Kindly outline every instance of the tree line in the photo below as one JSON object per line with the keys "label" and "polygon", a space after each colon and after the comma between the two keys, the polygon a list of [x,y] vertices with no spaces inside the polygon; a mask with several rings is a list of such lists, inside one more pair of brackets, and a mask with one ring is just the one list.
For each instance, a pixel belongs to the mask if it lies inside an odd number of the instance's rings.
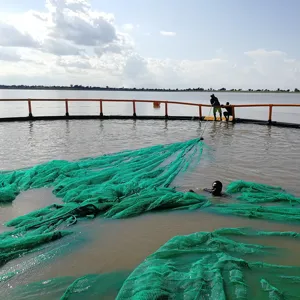
{"label": "tree line", "polygon": [[111,87],[107,86],[103,87],[93,86],[73,85],[67,86],[60,86],[52,85],[54,86],[36,85],[0,85],[0,89],[17,89],[40,90],[83,90],[106,91],[143,91],[154,92],[152,91],[161,92],[247,92],[272,93],[277,92],[292,93],[290,92],[299,93],[300,91],[297,87],[293,90],[287,89],[281,89],[279,88],[275,90],[267,89],[228,89],[224,88],[216,89],[211,88],[207,89],[199,87],[197,88],[188,88],[182,89],[178,88],[174,89],[168,88],[141,88]]}

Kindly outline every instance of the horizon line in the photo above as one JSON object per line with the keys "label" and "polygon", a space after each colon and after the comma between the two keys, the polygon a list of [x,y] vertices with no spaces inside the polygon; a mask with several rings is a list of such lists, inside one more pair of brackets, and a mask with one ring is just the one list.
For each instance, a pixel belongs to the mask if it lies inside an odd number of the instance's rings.
{"label": "horizon line", "polygon": [[212,88],[206,89],[201,87],[193,88],[158,88],[143,87],[139,88],[135,87],[113,87],[107,86],[103,87],[99,86],[70,85],[32,85],[16,84],[8,85],[0,84],[0,89],[56,89],[79,90],[107,90],[136,91],[156,91],[177,92],[182,91],[189,92],[187,91],[208,92],[267,92],[276,92],[295,93],[299,93],[300,91],[297,87],[293,90],[289,89],[283,89],[279,88],[275,89],[242,89],[241,88],[237,89],[234,88],[230,89],[223,88],[217,89]]}

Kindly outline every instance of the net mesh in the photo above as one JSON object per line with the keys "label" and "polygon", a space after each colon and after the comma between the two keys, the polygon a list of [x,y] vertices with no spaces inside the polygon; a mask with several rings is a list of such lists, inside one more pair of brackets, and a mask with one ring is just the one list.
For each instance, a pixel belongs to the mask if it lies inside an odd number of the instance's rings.
{"label": "net mesh", "polygon": [[43,299],[59,299],[63,300],[72,299],[115,299],[119,300],[132,299],[209,299],[213,300],[224,299],[268,299],[272,300],[283,299],[299,299],[300,267],[273,264],[268,262],[265,258],[271,255],[279,255],[280,251],[275,247],[267,246],[256,243],[251,239],[258,237],[264,237],[277,236],[282,239],[294,239],[300,237],[297,232],[275,232],[257,231],[247,228],[223,228],[210,232],[199,232],[183,236],[176,236],[170,240],[147,258],[131,273],[119,272],[104,274],[91,274],[76,278],[68,277],[54,278],[50,280],[30,284],[16,288],[9,299],[35,299],[43,294]]}
{"label": "net mesh", "polygon": [[48,187],[53,188],[53,192],[57,197],[62,198],[63,204],[54,204],[9,221],[4,225],[15,228],[0,235],[0,266],[17,257],[35,249],[44,244],[61,238],[68,234],[68,231],[61,229],[75,224],[79,218],[93,218],[98,215],[107,218],[115,219],[131,217],[151,211],[160,210],[183,209],[187,208],[194,209],[199,208],[207,203],[205,196],[192,193],[186,193],[174,190],[170,185],[178,174],[185,171],[192,165],[197,165],[206,146],[199,138],[185,142],[151,147],[133,151],[125,151],[120,153],[85,159],[76,162],[60,161],[52,161],[27,169],[0,173],[1,190],[0,195],[4,195],[4,201],[12,200],[22,191],[35,188]]}
{"label": "net mesh", "polygon": [[216,212],[223,214],[227,214],[256,219],[261,219],[284,222],[297,223],[300,221],[300,198],[289,193],[280,187],[273,186],[252,182],[246,182],[241,180],[230,183],[227,188],[226,192],[241,202],[235,203],[215,204],[210,210]]}
{"label": "net mesh", "polygon": [[[76,224],[78,220],[99,217],[112,219],[127,218],[158,210],[195,210],[199,209],[214,213],[287,222],[298,222],[300,217],[299,198],[287,192],[281,188],[253,182],[237,181],[230,183],[225,192],[237,203],[214,204],[207,195],[178,191],[172,184],[178,175],[197,166],[203,154],[209,147],[197,138],[185,142],[151,147],[74,161],[52,161],[25,169],[0,173],[0,203],[11,203],[22,191],[38,188],[52,188],[54,194],[63,201],[8,221],[5,225],[12,229],[0,234],[0,267],[18,257],[43,249],[43,246],[71,234],[69,227]],[[259,232],[238,228],[224,228],[213,232],[201,232],[186,236],[175,237],[150,256],[128,276],[123,273],[103,274],[92,274],[79,278],[55,278],[48,281],[16,288],[11,299],[36,299],[42,295],[46,299],[82,299],[85,295],[91,299],[115,299],[294,299],[300,279],[300,269],[251,260],[258,255],[270,254],[275,249],[261,245],[234,240],[238,237],[279,236],[283,238],[299,238],[298,232]],[[7,283],[18,274],[17,270],[4,273],[0,271],[0,283]]]}
{"label": "net mesh", "polygon": [[240,180],[241,181],[236,181],[229,184],[227,188],[227,193],[233,195],[238,193],[237,199],[245,202],[252,203],[262,203],[283,202],[281,203],[287,202],[290,204],[300,204],[300,198],[296,197],[292,194],[288,193],[280,187],[269,186],[269,185],[252,182],[247,182]]}
{"label": "net mesh", "polygon": [[[151,255],[131,273],[124,283],[116,299],[227,299],[294,299],[298,297],[299,289],[298,283],[300,278],[294,275],[300,272],[299,267],[276,265],[261,261],[256,261],[256,257],[274,252],[278,249],[258,244],[241,242],[236,238],[241,237],[269,236],[270,232],[259,232],[242,228],[226,228],[210,232],[200,232],[185,236],[177,236],[173,238]],[[286,234],[279,232],[271,232],[271,235],[281,236]],[[286,290],[288,283],[293,287]],[[281,278],[285,278],[285,282],[281,282]]]}

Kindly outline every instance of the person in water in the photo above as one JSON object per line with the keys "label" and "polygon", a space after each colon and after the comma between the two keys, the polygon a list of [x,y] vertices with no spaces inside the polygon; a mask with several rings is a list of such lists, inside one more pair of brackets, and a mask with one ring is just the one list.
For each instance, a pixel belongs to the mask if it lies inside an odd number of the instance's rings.
{"label": "person in water", "polygon": [[212,189],[210,189],[204,188],[203,190],[210,193],[214,196],[224,196],[224,194],[222,192],[223,185],[222,182],[221,182],[217,180],[218,181],[214,181],[212,185]]}
{"label": "person in water", "polygon": [[217,97],[213,94],[211,96],[210,102],[213,107],[214,120],[216,121],[217,120],[216,115],[217,111],[219,113],[220,117],[220,121],[222,121],[222,112],[220,103]]}
{"label": "person in water", "polygon": [[[214,196],[221,197],[226,197],[226,194],[222,193],[222,190],[223,186],[222,182],[221,182],[217,180],[218,181],[214,181],[212,185],[212,189],[209,189],[205,188],[202,190],[210,193]],[[193,190],[190,190],[190,192],[194,192],[195,193]]]}
{"label": "person in water", "polygon": [[[229,117],[233,115],[232,112],[232,107],[225,107],[225,108],[227,111],[223,113],[225,118],[226,118],[227,123],[229,121]],[[226,106],[228,106],[231,104],[228,102],[226,102]]]}

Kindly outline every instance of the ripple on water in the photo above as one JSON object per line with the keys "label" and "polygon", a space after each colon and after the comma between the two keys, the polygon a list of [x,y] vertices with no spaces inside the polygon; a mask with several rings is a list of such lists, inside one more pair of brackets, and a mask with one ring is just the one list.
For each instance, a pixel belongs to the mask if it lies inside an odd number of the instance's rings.
{"label": "ripple on water", "polygon": [[[185,121],[132,121],[101,120],[79,121],[66,121],[39,122],[29,123],[0,123],[0,133],[2,140],[0,151],[1,170],[26,167],[54,159],[77,159],[130,149],[136,149],[162,143],[171,143],[198,137],[205,125],[198,122]],[[119,269],[132,269],[146,257],[169,239],[175,235],[215,229],[222,227],[251,226],[261,229],[272,230],[291,230],[298,231],[298,227],[288,225],[223,216],[212,216],[203,212],[182,212],[178,213],[151,214],[127,220],[106,221],[99,219],[78,226],[79,233],[88,235],[89,241],[75,250],[55,259],[48,268],[34,267],[19,282],[25,283],[49,278],[53,276],[74,275],[82,275],[87,273],[113,271]],[[243,124],[228,124],[227,123],[207,123],[204,135],[205,141],[213,150],[210,157],[204,157],[200,164],[194,171],[176,179],[175,185],[183,189],[195,189],[210,186],[213,180],[221,180],[225,185],[234,180],[240,179],[281,186],[293,193],[300,194],[299,171],[300,163],[298,157],[300,150],[299,130]],[[52,195],[50,190],[34,190],[21,194],[13,204],[0,208],[0,218],[2,222],[59,200]],[[299,243],[291,241],[284,246],[294,251],[290,256],[277,258],[276,263],[287,263],[300,265],[298,254],[300,250]],[[274,238],[270,241],[280,247],[280,241]]]}

